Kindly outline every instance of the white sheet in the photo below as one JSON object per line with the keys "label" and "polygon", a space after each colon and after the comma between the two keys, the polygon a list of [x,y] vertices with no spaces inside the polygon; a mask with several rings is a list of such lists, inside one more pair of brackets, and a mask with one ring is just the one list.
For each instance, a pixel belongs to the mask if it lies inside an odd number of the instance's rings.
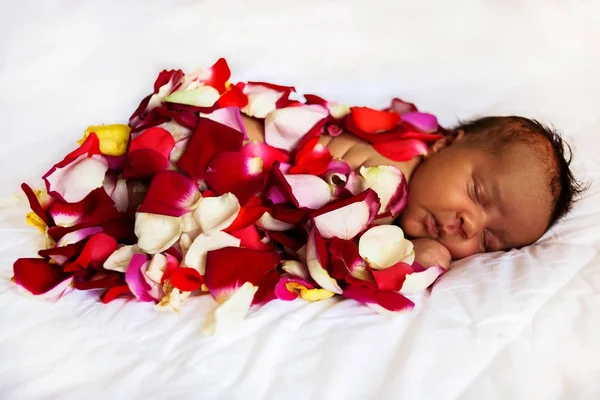
{"label": "white sheet", "polygon": [[[464,259],[429,292],[417,297],[417,311],[388,321],[352,301],[327,301],[314,304],[273,302],[251,314],[235,333],[207,339],[198,335],[206,312],[215,304],[207,297],[188,302],[180,316],[155,313],[147,304],[118,301],[105,306],[96,302],[92,293],[73,293],[56,303],[21,295],[9,281],[15,258],[33,255],[41,239],[24,221],[25,205],[0,210],[0,399],[283,399],[600,399],[600,203],[600,189],[593,185],[571,215],[531,248]],[[552,123],[566,133],[576,149],[575,169],[580,178],[600,179],[598,98],[600,79],[598,3],[590,0],[479,1],[317,0],[289,1],[26,1],[6,3],[0,19],[0,135],[0,189],[7,196],[24,180],[39,186],[39,177],[73,145],[88,124],[125,122],[162,67],[194,68],[226,55],[236,78],[280,82],[342,102],[383,106],[393,95],[414,101],[423,109],[436,113],[446,125],[476,115],[518,113]]]}

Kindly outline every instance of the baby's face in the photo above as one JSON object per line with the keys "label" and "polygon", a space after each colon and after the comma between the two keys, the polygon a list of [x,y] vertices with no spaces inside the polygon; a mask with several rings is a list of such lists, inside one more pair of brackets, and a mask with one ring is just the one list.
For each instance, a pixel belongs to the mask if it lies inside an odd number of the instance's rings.
{"label": "baby's face", "polygon": [[414,238],[425,237],[436,240],[449,249],[453,259],[459,259],[477,253],[521,247],[535,242],[547,229],[551,215],[552,199],[544,167],[527,144],[510,145],[497,155],[475,144],[458,141],[426,159],[416,170],[409,183],[408,203],[400,218],[400,225],[407,235]]}

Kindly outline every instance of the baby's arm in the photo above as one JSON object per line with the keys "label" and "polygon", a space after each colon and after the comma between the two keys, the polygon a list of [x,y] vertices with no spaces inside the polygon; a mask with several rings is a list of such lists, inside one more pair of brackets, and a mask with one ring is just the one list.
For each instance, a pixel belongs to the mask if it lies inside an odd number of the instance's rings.
{"label": "baby's arm", "polygon": [[447,248],[435,240],[427,238],[420,238],[412,240],[415,253],[415,260],[424,267],[426,268],[434,266],[440,266],[446,269],[448,269],[450,265],[451,257],[450,253]]}

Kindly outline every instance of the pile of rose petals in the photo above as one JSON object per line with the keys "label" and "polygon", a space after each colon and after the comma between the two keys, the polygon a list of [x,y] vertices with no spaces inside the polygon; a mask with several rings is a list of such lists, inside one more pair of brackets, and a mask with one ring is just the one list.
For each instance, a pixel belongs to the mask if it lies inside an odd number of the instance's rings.
{"label": "pile of rose petals", "polygon": [[[339,295],[364,303],[380,312],[391,313],[412,309],[413,303],[404,296],[427,288],[444,270],[439,267],[425,269],[415,262],[413,247],[398,226],[377,224],[399,214],[406,202],[408,184],[399,169],[385,165],[352,171],[346,162],[333,159],[328,150],[317,142],[320,135],[337,136],[345,130],[373,144],[379,153],[397,162],[427,153],[427,145],[441,137],[442,130],[433,115],[419,112],[412,104],[395,99],[387,110],[339,105],[313,95],[305,95],[305,103],[289,99],[295,88],[260,82],[231,84],[228,64],[222,58],[210,68],[185,74],[180,70],[161,71],[151,94],[143,99],[127,124],[89,126],[77,148],[42,176],[47,190],[34,190],[22,184],[32,209],[26,220],[44,233],[47,245],[36,258],[21,258],[14,263],[14,282],[31,294],[57,297],[71,290],[101,289],[100,301],[107,303],[121,296],[154,303],[157,310],[177,311],[189,296],[208,292],[218,304],[206,329],[209,333],[225,329],[244,318],[250,307],[277,299],[317,301]],[[265,121],[265,143],[248,141],[240,113]]]}

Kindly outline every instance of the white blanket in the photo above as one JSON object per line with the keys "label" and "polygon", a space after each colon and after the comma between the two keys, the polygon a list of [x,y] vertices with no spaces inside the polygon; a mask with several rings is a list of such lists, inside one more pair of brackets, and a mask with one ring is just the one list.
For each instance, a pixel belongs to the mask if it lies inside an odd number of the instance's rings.
{"label": "white blanket", "polygon": [[[532,248],[478,256],[461,261],[428,292],[416,297],[416,311],[388,320],[352,301],[273,302],[253,312],[235,332],[213,338],[199,335],[206,314],[215,304],[206,296],[187,302],[180,316],[156,313],[150,305],[120,300],[106,305],[96,302],[97,293],[75,292],[56,302],[24,296],[9,280],[15,258],[33,256],[43,240],[36,230],[24,224],[25,203],[0,209],[0,399],[377,399],[600,399],[600,190],[594,184],[570,215]],[[221,56],[227,57],[236,80],[264,80],[284,84],[337,101],[383,107],[394,95],[417,103],[420,108],[437,114],[446,126],[472,116],[515,113],[536,118],[560,128],[575,147],[575,172],[587,181],[600,179],[599,101],[600,85],[600,5],[594,0],[510,0],[420,1],[378,0],[233,1],[229,0],[45,1],[24,0],[5,3],[0,18],[0,193],[9,197],[23,180],[40,187],[39,177],[74,146],[84,129],[91,124],[125,122],[143,96],[151,91],[154,78],[161,68],[208,66]]]}

